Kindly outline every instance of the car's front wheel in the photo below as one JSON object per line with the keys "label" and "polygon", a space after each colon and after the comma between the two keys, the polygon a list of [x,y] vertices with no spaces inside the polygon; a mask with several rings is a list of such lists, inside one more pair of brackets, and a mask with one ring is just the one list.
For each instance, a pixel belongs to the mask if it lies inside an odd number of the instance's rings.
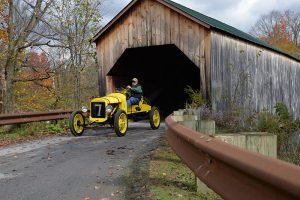
{"label": "car's front wheel", "polygon": [[126,114],[125,111],[121,110],[119,110],[115,113],[114,118],[114,128],[115,132],[117,135],[117,136],[121,137],[125,136],[128,128],[128,119]]}
{"label": "car's front wheel", "polygon": [[83,132],[84,132],[85,120],[83,114],[79,111],[75,111],[71,114],[70,121],[70,125],[69,123],[71,133],[75,136],[77,137],[78,136],[82,136]]}
{"label": "car's front wheel", "polygon": [[159,109],[156,107],[152,107],[151,111],[149,113],[150,125],[153,130],[155,130],[159,128],[160,126],[161,119]]}

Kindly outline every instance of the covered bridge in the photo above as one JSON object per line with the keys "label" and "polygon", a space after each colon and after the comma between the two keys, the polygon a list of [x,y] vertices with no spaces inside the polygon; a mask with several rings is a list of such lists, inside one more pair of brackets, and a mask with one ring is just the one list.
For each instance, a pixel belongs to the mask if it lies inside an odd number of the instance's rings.
{"label": "covered bridge", "polygon": [[130,83],[131,77],[138,77],[143,86],[146,96],[166,114],[184,106],[186,99],[184,88],[188,85],[202,90],[211,103],[214,110],[227,110],[233,102],[240,105],[258,110],[268,109],[272,111],[277,102],[284,102],[289,108],[295,117],[300,117],[300,60],[286,53],[276,49],[264,42],[228,25],[169,0],[133,0],[109,23],[92,39],[96,42],[99,71],[100,95],[104,95]]}

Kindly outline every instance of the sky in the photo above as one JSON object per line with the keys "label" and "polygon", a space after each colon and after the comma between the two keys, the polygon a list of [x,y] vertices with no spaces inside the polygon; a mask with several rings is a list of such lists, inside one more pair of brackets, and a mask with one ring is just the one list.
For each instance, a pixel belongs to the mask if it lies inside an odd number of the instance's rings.
{"label": "sky", "polygon": [[[254,25],[261,15],[266,14],[273,10],[277,10],[282,11],[289,9],[296,10],[300,12],[300,0],[172,0],[185,6],[230,25],[239,29],[246,32],[249,32],[250,28]],[[103,26],[107,23],[123,8],[132,0],[104,0],[102,8],[103,18]]]}

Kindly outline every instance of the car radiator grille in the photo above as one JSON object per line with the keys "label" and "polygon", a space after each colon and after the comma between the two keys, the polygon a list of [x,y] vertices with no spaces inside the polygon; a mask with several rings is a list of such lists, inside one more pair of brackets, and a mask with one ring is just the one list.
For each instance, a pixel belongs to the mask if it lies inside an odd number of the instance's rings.
{"label": "car radiator grille", "polygon": [[105,118],[105,103],[103,102],[99,103],[92,103],[91,106],[91,116],[94,118]]}

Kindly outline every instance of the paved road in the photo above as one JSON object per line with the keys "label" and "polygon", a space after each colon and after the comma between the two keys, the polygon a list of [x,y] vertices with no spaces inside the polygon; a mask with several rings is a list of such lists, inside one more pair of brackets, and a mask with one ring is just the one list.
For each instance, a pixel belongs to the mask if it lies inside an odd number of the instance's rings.
{"label": "paved road", "polygon": [[88,200],[109,199],[127,199],[126,192],[126,181],[128,174],[129,166],[134,165],[134,159],[154,149],[160,139],[164,134],[164,125],[157,131],[150,130],[148,123],[132,123],[126,137],[120,138],[116,137],[111,129],[90,130],[82,138],[66,137],[60,137],[43,140],[0,149],[0,199],[3,200],[69,200],[79,200],[84,199]]}

